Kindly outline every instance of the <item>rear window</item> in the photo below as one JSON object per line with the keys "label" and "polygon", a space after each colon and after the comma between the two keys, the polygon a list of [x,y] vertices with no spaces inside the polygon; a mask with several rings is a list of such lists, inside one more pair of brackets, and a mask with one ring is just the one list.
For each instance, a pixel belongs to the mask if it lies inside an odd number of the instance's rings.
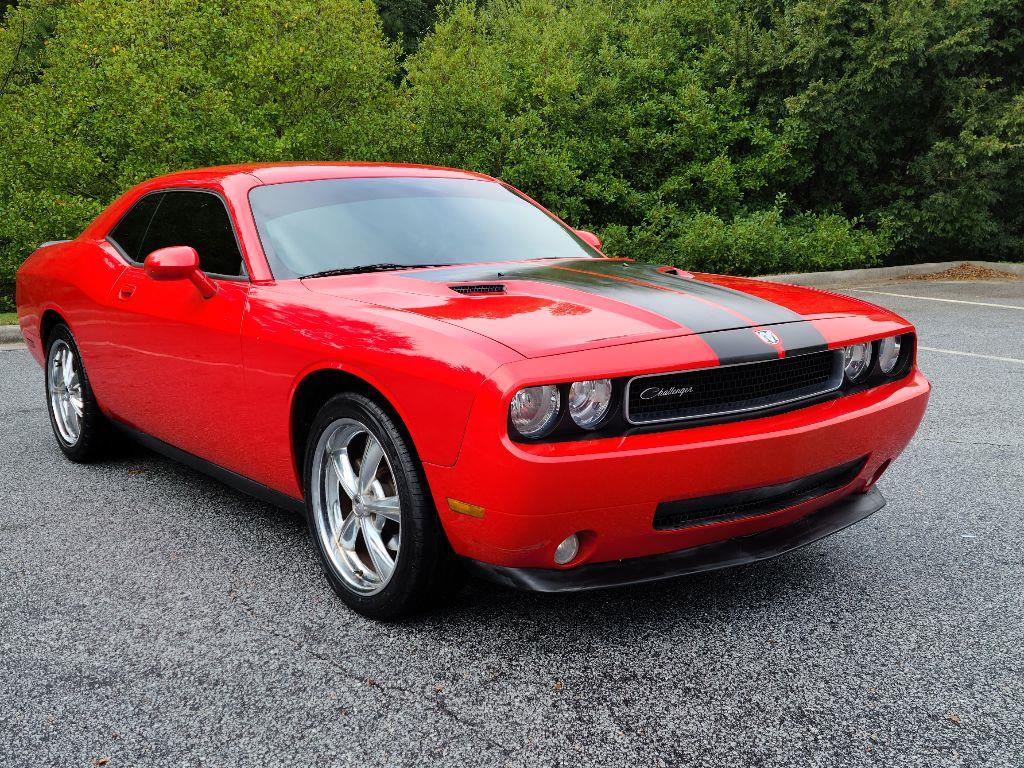
{"label": "rear window", "polygon": [[151,194],[143,197],[126,213],[108,235],[108,239],[120,248],[131,261],[138,262],[142,260],[140,253],[143,242],[154,213],[160,202],[161,194]]}

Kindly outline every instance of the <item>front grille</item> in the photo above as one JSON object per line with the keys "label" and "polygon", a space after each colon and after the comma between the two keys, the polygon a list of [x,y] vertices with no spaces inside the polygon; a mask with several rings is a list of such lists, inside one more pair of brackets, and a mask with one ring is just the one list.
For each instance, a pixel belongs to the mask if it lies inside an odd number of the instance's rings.
{"label": "front grille", "polygon": [[469,284],[467,285],[453,285],[449,286],[452,290],[465,295],[483,295],[503,293],[506,287],[502,284]]}
{"label": "front grille", "polygon": [[768,514],[809,501],[845,487],[854,480],[864,467],[866,456],[853,461],[818,473],[785,483],[707,497],[659,503],[654,516],[654,529],[671,530]]}
{"label": "front grille", "polygon": [[632,424],[646,424],[725,415],[772,407],[820,395],[837,389],[842,382],[841,351],[824,351],[766,361],[636,377],[628,381],[626,396],[626,419]]}

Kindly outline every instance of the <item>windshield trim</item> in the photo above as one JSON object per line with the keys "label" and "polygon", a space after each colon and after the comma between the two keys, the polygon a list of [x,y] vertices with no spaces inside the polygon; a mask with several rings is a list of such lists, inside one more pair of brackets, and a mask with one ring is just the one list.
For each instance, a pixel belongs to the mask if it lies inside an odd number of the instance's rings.
{"label": "windshield trim", "polygon": [[[386,179],[390,180],[403,179],[452,179],[453,177],[443,174],[424,176],[381,176],[373,174],[355,176],[301,179],[257,184],[246,191],[246,199],[255,232],[269,272],[275,281],[305,279],[300,275],[281,276],[275,273],[275,264],[280,260],[272,255],[272,249],[264,242],[262,229],[256,219],[251,196],[254,191],[262,188],[318,182],[333,181],[343,182],[351,180]],[[534,207],[565,230],[576,243],[583,248],[586,254],[576,257],[563,257],[567,259],[604,259],[608,258],[581,238],[570,225],[535,200],[511,185],[501,180],[476,177],[457,177],[452,180],[477,182],[488,184],[497,184],[515,196]],[[467,262],[458,266],[493,263],[485,258],[479,261]],[[410,269],[420,268],[420,265],[409,265]],[[518,261],[528,261],[537,259],[523,259]],[[546,260],[552,257],[541,257]],[[513,259],[506,262],[513,263]]]}

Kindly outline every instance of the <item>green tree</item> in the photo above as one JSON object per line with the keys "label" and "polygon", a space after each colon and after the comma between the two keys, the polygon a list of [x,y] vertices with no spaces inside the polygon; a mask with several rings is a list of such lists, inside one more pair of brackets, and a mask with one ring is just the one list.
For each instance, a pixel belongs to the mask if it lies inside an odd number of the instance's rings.
{"label": "green tree", "polygon": [[934,260],[969,255],[976,258],[1020,259],[1024,250],[1024,101],[1024,6],[1017,0],[903,0],[881,3],[858,0],[800,0],[769,7],[759,3],[741,4],[728,17],[728,28],[716,44],[718,78],[742,86],[758,114],[787,135],[804,177],[789,190],[794,203],[805,208],[834,210],[888,227],[898,238],[898,256],[907,259]]}
{"label": "green tree", "polygon": [[334,158],[379,159],[395,155],[405,133],[396,111],[397,47],[384,38],[374,4],[366,0],[146,0],[79,0],[59,6],[28,2],[9,11],[0,46],[11,62],[22,26],[39,32],[21,51],[0,102],[0,268],[8,274],[41,240],[72,236],[119,193],[143,179],[176,169],[242,161]]}
{"label": "green tree", "polygon": [[[788,129],[753,111],[748,94],[712,65],[726,58],[713,43],[730,31],[727,7],[701,0],[665,0],[622,2],[611,0],[493,0],[482,11],[469,2],[450,6],[433,32],[409,60],[407,98],[417,132],[419,157],[496,174],[537,196],[566,218],[598,228],[612,251],[644,259],[745,272],[866,264],[887,250],[887,238],[830,213],[820,217],[793,210],[784,193],[807,173],[792,150]],[[744,234],[718,256],[700,245],[709,236],[718,244]]]}

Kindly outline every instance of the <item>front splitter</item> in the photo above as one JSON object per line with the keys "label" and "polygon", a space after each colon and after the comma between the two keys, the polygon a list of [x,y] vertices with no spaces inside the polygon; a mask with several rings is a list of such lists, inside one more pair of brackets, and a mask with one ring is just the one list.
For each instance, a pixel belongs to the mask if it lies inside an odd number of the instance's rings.
{"label": "front splitter", "polygon": [[766,560],[803,547],[865,519],[885,506],[886,501],[877,487],[863,493],[852,494],[791,524],[748,535],[658,555],[595,563],[567,569],[515,568],[492,565],[467,558],[462,559],[467,568],[493,582],[518,589],[542,592],[572,592],[639,584]]}

